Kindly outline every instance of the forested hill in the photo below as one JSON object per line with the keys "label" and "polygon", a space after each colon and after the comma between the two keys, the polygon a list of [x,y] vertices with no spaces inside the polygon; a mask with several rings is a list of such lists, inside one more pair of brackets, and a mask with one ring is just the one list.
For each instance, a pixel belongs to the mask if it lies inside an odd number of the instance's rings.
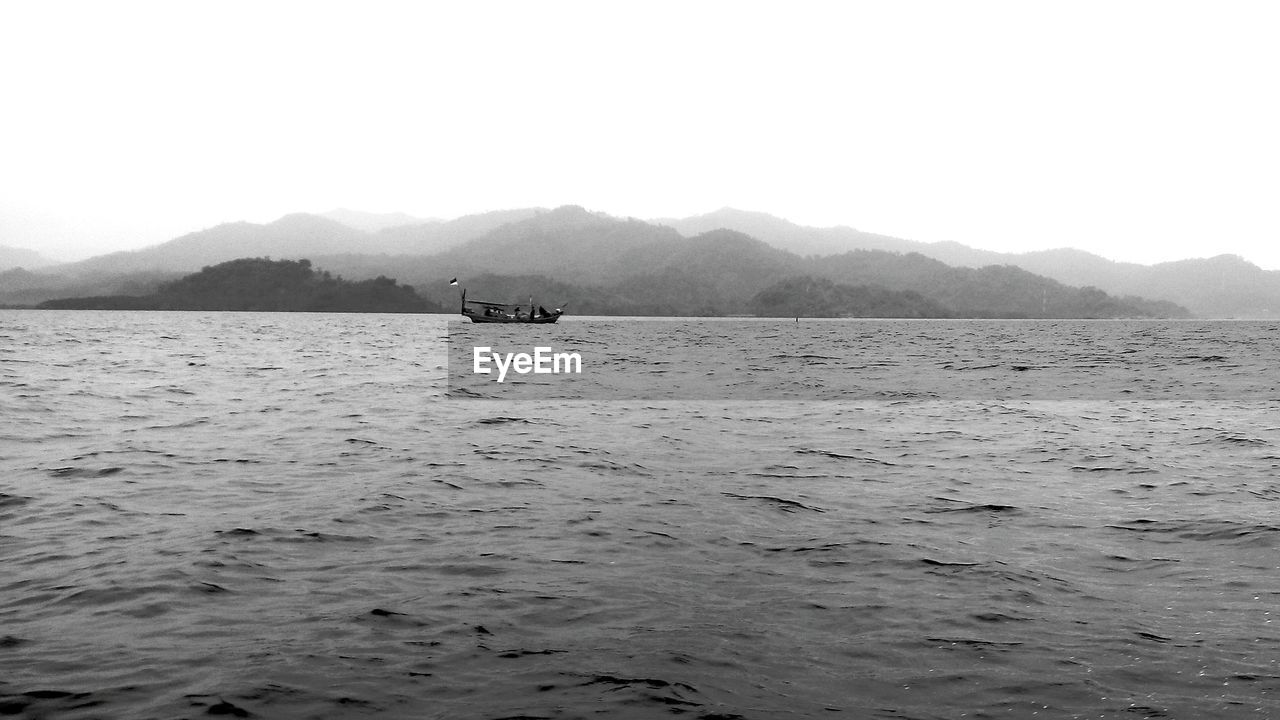
{"label": "forested hill", "polygon": [[438,305],[417,295],[413,288],[383,276],[361,281],[349,281],[312,268],[309,260],[272,260],[261,258],[247,258],[221,263],[161,286],[156,293],[144,296],[107,296],[51,300],[38,305],[45,309],[123,309],[148,310],[262,311],[431,313],[443,311]]}
{"label": "forested hill", "polygon": [[798,317],[945,318],[953,315],[947,308],[915,291],[895,291],[876,286],[856,286],[834,283],[828,279],[805,276],[789,278],[774,284],[756,294],[752,299],[749,306],[755,315],[765,317]]}

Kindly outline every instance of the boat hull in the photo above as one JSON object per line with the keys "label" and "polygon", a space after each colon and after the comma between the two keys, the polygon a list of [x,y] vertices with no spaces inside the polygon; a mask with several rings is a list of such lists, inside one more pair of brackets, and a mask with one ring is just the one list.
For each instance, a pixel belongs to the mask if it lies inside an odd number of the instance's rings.
{"label": "boat hull", "polygon": [[512,318],[504,316],[485,316],[468,313],[464,314],[474,323],[495,323],[518,324],[551,324],[557,322],[561,315],[559,314],[554,314],[547,316],[536,317]]}

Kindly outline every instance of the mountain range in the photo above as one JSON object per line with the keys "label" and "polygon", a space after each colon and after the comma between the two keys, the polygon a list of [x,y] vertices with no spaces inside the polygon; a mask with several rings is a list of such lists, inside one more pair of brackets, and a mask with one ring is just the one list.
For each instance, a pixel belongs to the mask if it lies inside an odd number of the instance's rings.
{"label": "mountain range", "polygon": [[22,268],[33,269],[45,267],[57,264],[56,261],[50,259],[33,250],[0,245],[0,270],[5,270],[13,268]]}
{"label": "mountain range", "polygon": [[1280,271],[1266,271],[1240,257],[1229,254],[1148,265],[1118,262],[1084,251],[1066,248],[1020,253],[1004,253],[982,250],[951,242],[925,243],[858,231],[847,227],[819,228],[805,227],[762,213],[725,208],[706,215],[664,222],[686,234],[713,227],[736,229],[794,253],[826,255],[852,248],[877,249],[900,253],[917,253],[956,267],[976,268],[1006,264],[1073,286],[1092,286],[1112,294],[1137,296],[1179,303],[1200,318],[1280,318]]}
{"label": "mountain range", "polygon": [[[579,301],[576,312],[645,312],[655,314],[745,314],[757,292],[798,276],[900,292],[917,292],[962,314],[982,316],[1045,317],[1084,312],[1141,315],[1266,318],[1280,316],[1280,272],[1265,271],[1233,255],[1150,265],[1114,262],[1083,251],[1065,249],[1015,254],[981,251],[954,243],[923,243],[841,227],[809,228],[764,213],[725,209],[690,218],[644,221],[570,207],[507,210],[442,220],[338,210],[320,215],[292,214],[267,224],[231,223],[192,233],[143,250],[112,253],[74,263],[19,269],[1,253],[0,304],[25,305],[73,295],[147,294],[162,284],[212,264],[245,257],[308,258],[317,266],[356,280],[384,275],[414,285],[425,297],[448,304],[457,301],[446,284],[449,277],[465,277],[478,292],[488,283],[495,293],[518,277],[531,290],[554,287]],[[793,283],[782,287],[826,287]]]}

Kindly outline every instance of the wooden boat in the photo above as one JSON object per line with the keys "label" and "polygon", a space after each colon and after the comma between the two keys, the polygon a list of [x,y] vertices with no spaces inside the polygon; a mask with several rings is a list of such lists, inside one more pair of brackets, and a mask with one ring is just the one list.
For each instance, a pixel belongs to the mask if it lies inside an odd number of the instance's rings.
{"label": "wooden boat", "polygon": [[461,314],[468,318],[474,323],[525,323],[546,324],[555,323],[564,312],[560,307],[551,312],[533,303],[531,298],[528,306],[515,303],[499,303],[475,300],[467,300],[465,288],[462,292]]}

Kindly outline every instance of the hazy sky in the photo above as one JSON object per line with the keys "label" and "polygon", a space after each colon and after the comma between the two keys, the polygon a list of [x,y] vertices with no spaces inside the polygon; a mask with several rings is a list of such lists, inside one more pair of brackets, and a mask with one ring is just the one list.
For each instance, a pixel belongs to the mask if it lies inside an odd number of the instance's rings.
{"label": "hazy sky", "polygon": [[950,240],[1003,252],[1070,246],[1141,263],[1235,252],[1271,270],[1280,262],[1280,2],[882,0],[829,2],[456,2],[77,2],[0,0],[0,242],[67,259],[152,244],[229,220],[267,222],[287,213],[347,208],[445,218],[494,209],[575,204],[616,215],[645,218],[701,214],[725,206],[768,212],[810,226],[842,225],[922,241]]}

